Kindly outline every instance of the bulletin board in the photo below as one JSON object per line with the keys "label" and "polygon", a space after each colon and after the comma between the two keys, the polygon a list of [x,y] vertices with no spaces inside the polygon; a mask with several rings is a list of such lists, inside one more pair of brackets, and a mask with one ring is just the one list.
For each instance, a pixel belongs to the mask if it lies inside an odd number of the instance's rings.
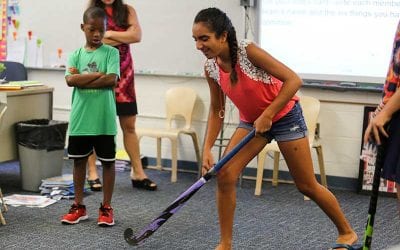
{"label": "bulletin board", "polygon": [[[364,161],[360,159],[359,172],[359,191],[367,193],[371,191],[374,177],[375,165]],[[386,194],[390,196],[395,196],[396,190],[395,186],[395,182],[391,181],[381,178],[379,189],[379,193]],[[375,111],[376,107],[369,106],[365,106],[364,109],[363,128],[362,137],[368,125],[371,115]],[[364,146],[362,142],[361,148]]]}

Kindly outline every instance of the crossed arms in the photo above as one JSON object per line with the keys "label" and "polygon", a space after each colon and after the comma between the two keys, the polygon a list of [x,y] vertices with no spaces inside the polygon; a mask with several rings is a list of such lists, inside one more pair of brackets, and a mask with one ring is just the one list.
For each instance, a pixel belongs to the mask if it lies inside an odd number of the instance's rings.
{"label": "crossed arms", "polygon": [[68,69],[71,74],[66,76],[66,81],[68,86],[72,87],[87,88],[96,88],[115,87],[117,83],[118,77],[116,74],[107,74],[99,72],[94,72],[86,74],[80,74],[78,70],[74,67],[71,67]]}

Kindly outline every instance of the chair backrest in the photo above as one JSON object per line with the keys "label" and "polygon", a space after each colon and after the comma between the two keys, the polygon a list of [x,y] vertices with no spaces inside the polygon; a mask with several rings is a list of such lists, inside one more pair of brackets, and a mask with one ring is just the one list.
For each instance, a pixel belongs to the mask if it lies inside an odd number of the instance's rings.
{"label": "chair backrest", "polygon": [[4,79],[8,81],[22,81],[27,80],[27,71],[24,65],[20,63],[16,62],[8,61],[3,61],[1,62],[0,63],[4,64],[6,68],[2,73],[1,71],[0,78],[3,79]]}
{"label": "chair backrest", "polygon": [[191,88],[187,87],[176,87],[169,89],[166,93],[166,101],[167,125],[166,123],[167,128],[171,128],[172,120],[177,116],[181,116],[185,119],[185,124],[184,128],[188,130],[191,126],[193,110],[197,95],[195,91]]}
{"label": "chair backrest", "polygon": [[0,102],[0,129],[2,125],[2,121],[4,116],[7,109],[7,104],[3,103]]}
{"label": "chair backrest", "polygon": [[313,141],[314,141],[317,122],[320,110],[320,101],[317,99],[313,97],[307,96],[300,96],[300,104],[302,108],[306,124],[308,129],[310,145],[312,145]]}

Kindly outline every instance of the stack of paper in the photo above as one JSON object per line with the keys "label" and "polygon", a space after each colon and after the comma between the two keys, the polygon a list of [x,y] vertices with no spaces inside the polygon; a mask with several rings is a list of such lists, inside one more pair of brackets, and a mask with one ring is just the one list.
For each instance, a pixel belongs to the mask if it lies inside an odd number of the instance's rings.
{"label": "stack of paper", "polygon": [[[115,169],[116,171],[121,172],[130,171],[131,169],[129,156],[125,150],[117,150],[116,154]],[[96,166],[100,166],[102,165],[100,161],[98,160],[96,160]]]}
{"label": "stack of paper", "polygon": [[[41,190],[41,194],[53,199],[58,200],[63,199],[61,198],[68,199],[74,198],[73,174],[65,174],[65,175],[54,177],[49,178],[42,180],[42,185],[38,188]],[[85,185],[84,191],[86,192],[89,188]]]}
{"label": "stack of paper", "polygon": [[119,172],[121,172],[130,171],[131,169],[130,163],[129,161],[121,160],[116,160],[115,163],[115,170]]}
{"label": "stack of paper", "polygon": [[37,207],[42,208],[57,202],[57,200],[54,200],[50,198],[38,195],[23,195],[15,194],[13,195],[7,196],[3,198],[5,203],[8,205],[16,207],[20,206]]}

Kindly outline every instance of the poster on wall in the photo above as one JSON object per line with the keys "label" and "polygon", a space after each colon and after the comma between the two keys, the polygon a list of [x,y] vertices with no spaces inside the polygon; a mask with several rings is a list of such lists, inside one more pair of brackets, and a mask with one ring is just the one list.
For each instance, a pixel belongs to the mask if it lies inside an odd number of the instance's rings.
{"label": "poster on wall", "polygon": [[0,0],[0,25],[1,29],[0,34],[0,60],[5,60],[6,58],[6,48],[7,38],[6,34],[7,30],[7,20],[6,22],[7,14],[7,0]]}
{"label": "poster on wall", "polygon": [[[374,161],[368,161],[360,160],[359,175],[359,192],[368,192],[372,190],[372,186],[375,168],[375,164]],[[390,195],[391,196],[396,194],[395,182],[389,181],[381,178],[379,189],[381,193]],[[373,112],[375,111],[376,107],[369,106],[365,106],[364,109],[362,137],[363,139],[364,133],[366,129]],[[361,144],[361,151],[363,148],[363,141]]]}

